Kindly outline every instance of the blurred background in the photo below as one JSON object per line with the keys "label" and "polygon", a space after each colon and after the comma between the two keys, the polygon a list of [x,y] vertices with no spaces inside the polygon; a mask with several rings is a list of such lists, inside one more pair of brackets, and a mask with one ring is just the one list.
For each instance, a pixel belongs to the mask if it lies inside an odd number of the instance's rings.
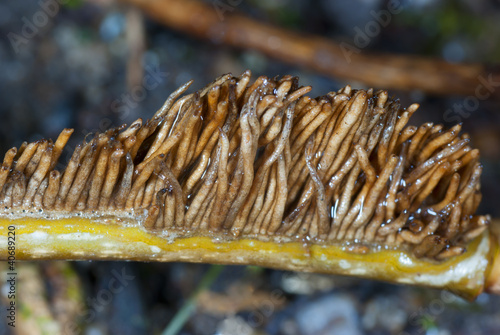
{"label": "blurred background", "polygon": [[[301,84],[313,86],[312,96],[321,95],[350,83],[355,88],[389,88],[390,95],[399,97],[404,108],[414,102],[421,104],[411,123],[417,125],[429,121],[450,126],[459,122],[471,135],[473,146],[481,150],[483,165],[483,203],[479,211],[500,217],[500,77],[500,0],[415,0],[411,1],[359,0],[352,1],[246,0],[210,0],[190,3],[193,7],[166,0],[182,15],[199,5],[207,16],[217,19],[205,36],[193,36],[193,30],[179,22],[167,22],[138,1],[90,0],[3,0],[0,4],[0,151],[42,138],[55,138],[63,128],[74,128],[75,132],[60,162],[66,163],[71,149],[91,133],[152,116],[172,91],[190,79],[196,80],[189,92],[199,89],[220,75],[231,72],[236,76],[249,68],[255,76],[299,75]],[[292,273],[254,267],[112,262],[61,262],[19,263],[17,328],[7,327],[6,315],[5,263],[0,264],[2,282],[0,334],[286,334],[500,334],[500,298],[484,294],[471,304],[447,292],[391,285],[373,281],[321,275]],[[430,89],[424,84],[400,86],[384,82],[384,76],[373,77],[367,70],[368,80],[347,73],[337,76],[352,60],[370,69],[372,59],[394,59],[384,74],[414,72],[399,61],[416,56],[436,60],[435,72],[422,71],[437,77],[449,66],[467,74],[470,86],[457,94],[449,88],[462,76],[453,77],[438,89]],[[317,70],[324,57],[304,62],[296,61],[301,48],[277,52],[287,39],[294,40],[294,36],[313,36],[333,45],[346,59],[333,59],[331,72]],[[247,43],[244,36],[236,42],[228,41],[235,15],[242,15],[261,27],[278,27],[283,35],[266,37],[260,48]],[[192,27],[206,19],[203,15],[186,20]],[[238,33],[251,33],[255,26],[245,21],[248,30]],[[120,282],[119,287],[109,287],[115,278]],[[435,80],[429,75],[429,88]]]}

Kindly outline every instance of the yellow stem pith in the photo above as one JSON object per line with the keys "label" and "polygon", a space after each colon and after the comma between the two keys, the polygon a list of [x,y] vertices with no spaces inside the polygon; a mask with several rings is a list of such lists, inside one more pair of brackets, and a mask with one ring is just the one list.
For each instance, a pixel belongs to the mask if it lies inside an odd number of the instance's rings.
{"label": "yellow stem pith", "polygon": [[173,233],[169,236],[152,234],[138,224],[108,221],[104,222],[95,219],[83,218],[41,219],[35,218],[9,219],[1,218],[0,223],[0,258],[4,260],[8,259],[7,236],[9,231],[15,231],[16,243],[16,260],[45,260],[49,259],[84,260],[124,260],[169,262],[174,261],[197,262],[224,264],[256,265],[287,270],[304,271],[354,276],[382,280],[390,282],[448,289],[470,299],[482,292],[487,278],[487,274],[492,272],[491,261],[498,249],[488,230],[469,244],[465,254],[440,262],[432,262],[422,259],[416,259],[410,252],[399,250],[388,250],[384,249],[363,254],[358,254],[347,251],[344,245],[321,245],[296,242],[287,242],[279,243],[248,238],[231,240],[210,236],[193,236],[187,237]]}

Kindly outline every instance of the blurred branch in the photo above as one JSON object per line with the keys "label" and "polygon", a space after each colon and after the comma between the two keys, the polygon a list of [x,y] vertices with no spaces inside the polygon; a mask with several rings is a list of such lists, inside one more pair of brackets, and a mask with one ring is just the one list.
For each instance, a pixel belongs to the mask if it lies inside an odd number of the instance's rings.
{"label": "blurred branch", "polygon": [[144,76],[141,62],[145,48],[145,31],[142,13],[135,8],[129,8],[126,13],[127,18],[126,35],[127,43],[129,50],[129,55],[127,63],[127,87],[129,91],[133,88],[141,85]]}
{"label": "blurred branch", "polygon": [[[194,0],[121,0],[123,1],[138,6],[150,16],[169,27],[203,39],[244,49],[254,49],[279,60],[312,69],[329,76],[351,81],[357,81],[376,88],[409,90],[416,89],[435,94],[478,95],[477,88],[484,83],[480,78],[500,85],[500,72],[497,68],[492,70],[481,64],[450,64],[443,60],[405,55],[383,54],[372,54],[355,51],[347,46],[325,38],[297,33],[256,21],[243,15],[235,13],[234,8],[224,2],[212,2],[212,5]],[[499,96],[500,90],[488,90]]]}

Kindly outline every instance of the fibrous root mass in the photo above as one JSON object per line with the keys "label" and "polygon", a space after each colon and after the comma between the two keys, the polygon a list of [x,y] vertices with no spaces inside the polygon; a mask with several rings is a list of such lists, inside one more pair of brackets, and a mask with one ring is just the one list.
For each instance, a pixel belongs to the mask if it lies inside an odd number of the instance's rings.
{"label": "fibrous root mass", "polygon": [[317,98],[307,97],[310,87],[299,87],[297,77],[268,78],[260,77],[251,84],[248,70],[239,77],[225,74],[200,91],[182,96],[192,82],[185,84],[172,94],[151,120],[138,119],[128,127],[124,126],[99,133],[76,148],[63,172],[56,169],[57,162],[71,134],[71,129],[64,129],[56,141],[42,140],[7,150],[0,172],[0,201],[5,215],[42,211],[47,215],[115,215],[131,212],[148,231],[225,236],[229,238],[251,237],[284,241],[297,239],[319,244],[346,243],[357,247],[378,246],[410,248],[417,257],[445,259],[463,252],[465,244],[480,234],[487,226],[490,217],[474,215],[481,198],[479,151],[470,147],[468,134],[460,134],[460,124],[446,131],[441,125],[426,123],[417,128],[406,124],[419,105],[414,104],[405,109],[385,91],[355,90],[349,86]]}

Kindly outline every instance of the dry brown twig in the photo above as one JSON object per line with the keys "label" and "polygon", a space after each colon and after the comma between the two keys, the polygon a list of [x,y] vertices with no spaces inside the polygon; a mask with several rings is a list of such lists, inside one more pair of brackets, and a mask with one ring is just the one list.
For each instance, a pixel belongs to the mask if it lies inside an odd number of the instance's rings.
{"label": "dry brown twig", "polygon": [[[315,99],[305,96],[311,87],[300,87],[296,77],[269,78],[261,77],[251,84],[248,70],[239,77],[225,74],[200,91],[180,97],[188,88],[191,82],[184,85],[171,95],[152,119],[145,122],[140,119],[127,128],[111,129],[78,146],[64,172],[53,169],[72,130],[64,130],[55,142],[43,140],[13,148],[6,153],[0,174],[0,218],[12,222],[26,217],[43,218],[49,222],[48,233],[63,234],[50,226],[52,221],[78,217],[104,222],[108,227],[134,225],[148,232],[140,243],[158,235],[165,240],[201,237],[223,241],[262,241],[278,248],[285,243],[302,243],[329,248],[336,246],[355,254],[373,253],[381,247],[412,253],[412,259],[425,258],[428,263],[451,260],[464,253],[468,245],[486,232],[490,216],[474,215],[481,198],[479,178],[481,173],[477,150],[469,148],[469,136],[460,133],[460,125],[445,131],[441,125],[425,124],[419,128],[405,126],[418,104],[402,109],[398,101],[389,98],[386,91],[354,90],[349,86]],[[287,263],[278,256],[270,261],[251,258],[245,252],[239,260],[235,252],[225,258],[217,251],[200,256],[196,248],[187,251],[181,248],[179,254],[167,253],[164,260],[182,259],[235,263],[252,262],[269,266],[315,270],[314,262],[299,266]],[[68,246],[61,251],[51,244],[41,252],[34,246],[23,253],[32,257],[109,257],[108,252],[117,253],[107,241],[112,251],[101,248],[83,256]],[[131,254],[117,254],[117,258],[154,259],[146,253],[131,250]],[[494,240],[487,254],[490,258],[496,252]],[[27,223],[25,229],[37,229],[36,225]],[[491,271],[491,264],[483,271]]]}
{"label": "dry brown twig", "polygon": [[[492,82],[500,82],[500,72],[494,66],[488,67],[479,63],[461,64],[452,64],[443,60],[407,55],[399,55],[384,53],[377,54],[361,52],[350,52],[347,58],[340,44],[325,38],[297,33],[257,21],[231,10],[224,11],[223,20],[215,6],[195,0],[121,0],[140,8],[151,17],[169,27],[203,39],[244,49],[256,50],[281,61],[309,68],[332,77],[363,83],[369,87],[377,87],[390,89],[409,90],[415,89],[434,94],[477,95],[477,87],[482,84],[478,77],[490,78]],[[498,90],[491,94],[498,96]]]}

